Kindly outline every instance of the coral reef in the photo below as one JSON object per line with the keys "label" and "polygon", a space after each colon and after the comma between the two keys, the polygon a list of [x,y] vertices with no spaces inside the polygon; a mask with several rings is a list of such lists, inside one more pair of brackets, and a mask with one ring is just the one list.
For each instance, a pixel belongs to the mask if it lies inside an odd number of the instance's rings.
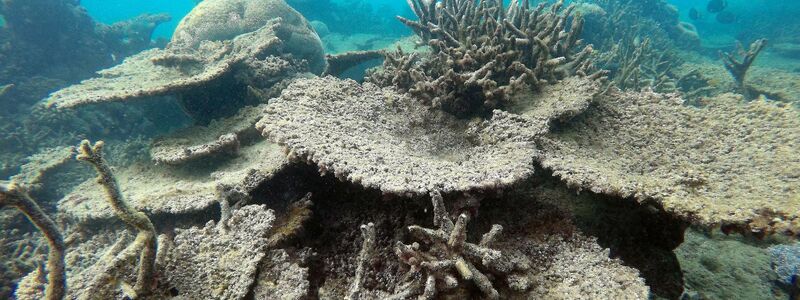
{"label": "coral reef", "polygon": [[800,139],[798,111],[791,107],[762,101],[743,104],[741,98],[727,95],[707,100],[708,106],[700,109],[682,106],[682,100],[673,96],[650,93],[618,93],[601,99],[581,117],[540,141],[542,165],[574,187],[622,197],[633,197],[642,202],[654,200],[666,209],[695,223],[709,226],[720,225],[747,233],[766,234],[776,233],[799,234],[798,174],[800,159],[793,150]]}
{"label": "coral reef", "polygon": [[71,146],[60,147],[44,149],[38,153],[28,158],[26,164],[21,166],[18,174],[10,177],[11,181],[16,182],[24,186],[28,189],[36,189],[41,188],[43,178],[46,173],[62,165],[73,158],[75,154],[75,148]]}
{"label": "coral reef", "polygon": [[[415,1],[408,1],[419,20],[414,21],[399,17],[400,21],[407,25],[433,49],[433,54],[424,57],[398,52],[387,57],[383,70],[372,74],[368,80],[382,86],[393,86],[402,92],[407,92],[426,104],[463,117],[489,114],[493,108],[504,108],[513,93],[526,89],[538,90],[542,85],[574,75],[586,76],[592,69],[591,61],[587,60],[592,52],[591,46],[578,50],[583,22],[580,17],[572,18],[573,5],[563,9],[563,0],[549,7],[544,4],[532,9],[527,1],[521,2],[513,1],[506,11],[502,1]],[[603,73],[593,74],[592,78],[599,77]]]}
{"label": "coral reef", "polygon": [[487,122],[468,123],[418,104],[417,100],[388,88],[382,89],[370,84],[362,86],[351,80],[341,80],[328,77],[298,80],[284,91],[281,97],[272,101],[265,111],[265,115],[256,126],[271,140],[287,147],[290,157],[306,160],[317,164],[322,174],[331,173],[338,177],[389,193],[398,194],[425,194],[435,190],[447,192],[486,188],[492,189],[511,184],[530,175],[534,171],[531,162],[534,152],[529,142],[516,140],[505,135],[507,124]]}

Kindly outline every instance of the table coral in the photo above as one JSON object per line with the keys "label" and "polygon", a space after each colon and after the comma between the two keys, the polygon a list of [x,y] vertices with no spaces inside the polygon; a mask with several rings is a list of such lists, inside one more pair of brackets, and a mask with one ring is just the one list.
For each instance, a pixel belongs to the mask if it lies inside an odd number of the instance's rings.
{"label": "table coral", "polygon": [[796,151],[800,137],[798,111],[790,106],[762,101],[743,103],[741,98],[730,95],[707,99],[708,107],[696,108],[683,106],[681,99],[674,96],[651,93],[616,93],[598,100],[591,109],[540,141],[542,165],[573,187],[621,197],[633,197],[643,202],[654,200],[667,210],[698,224],[717,226],[762,234],[779,233],[798,234],[800,230],[800,157]]}
{"label": "table coral", "polygon": [[519,141],[507,134],[505,123],[477,122],[469,123],[419,104],[415,99],[386,88],[382,89],[370,84],[362,86],[353,81],[325,77],[297,81],[285,90],[281,97],[271,102],[256,127],[272,140],[288,148],[289,156],[310,161],[318,165],[321,173],[333,173],[338,177],[392,194],[425,194],[434,190],[446,192],[507,186],[533,173],[532,159],[535,152],[528,141]]}

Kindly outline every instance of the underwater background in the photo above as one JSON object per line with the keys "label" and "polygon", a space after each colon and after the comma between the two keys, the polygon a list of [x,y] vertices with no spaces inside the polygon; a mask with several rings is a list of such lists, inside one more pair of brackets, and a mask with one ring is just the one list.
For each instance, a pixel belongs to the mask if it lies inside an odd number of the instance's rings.
{"label": "underwater background", "polygon": [[[284,0],[296,12],[281,15],[290,28],[264,26],[234,13],[191,16],[199,0],[3,0],[0,4],[0,180],[0,299],[33,299],[51,297],[52,241],[14,207],[25,206],[11,199],[33,199],[54,228],[64,233],[61,242],[67,299],[120,299],[142,293],[142,266],[130,252],[147,231],[115,217],[95,179],[96,172],[117,179],[100,184],[132,201],[128,213],[145,215],[160,255],[152,254],[156,270],[150,270],[154,294],[140,295],[144,299],[370,299],[430,297],[440,299],[526,298],[565,299],[800,299],[800,293],[800,164],[800,134],[800,1],[756,0],[574,0],[548,14],[555,1],[529,1],[532,7],[546,2],[543,17],[561,21],[562,33],[540,35],[559,54],[526,63],[527,77],[516,73],[477,88],[460,86],[499,72],[463,69],[462,61],[495,59],[465,55],[466,28],[452,39],[416,21],[427,0]],[[499,222],[518,240],[497,242],[502,249],[524,249],[531,259],[512,266],[471,265],[476,277],[423,277],[412,259],[420,249],[403,230],[411,224],[455,232],[462,215],[450,213],[454,221],[436,215],[436,189],[412,190],[414,179],[435,181],[451,210],[473,213],[460,241],[486,238]],[[547,129],[526,127],[512,132],[545,131],[548,139],[532,141],[553,156],[502,144],[510,133],[489,133],[495,111],[548,113],[519,106],[515,99],[537,93],[566,98],[593,90],[592,100],[546,118]],[[385,144],[363,145],[359,141],[398,134],[401,147],[411,143],[402,138],[420,133],[423,146],[408,148],[463,167],[492,168],[481,182],[462,187],[475,176],[413,171],[404,183],[369,177],[397,160],[425,165],[396,152],[366,153]],[[672,150],[655,150],[642,140],[658,140],[659,134],[606,143],[568,130],[612,130],[628,123],[599,125],[582,111],[615,116],[645,115],[630,135],[661,126],[687,135],[662,143]],[[577,76],[597,80],[596,86],[582,82],[554,92],[535,81],[533,91],[518,92],[515,81],[537,75],[550,84]],[[670,155],[685,155],[704,163],[739,150],[746,154],[702,172]],[[608,163],[624,169],[618,177],[603,168],[604,155],[628,158],[627,150],[659,158]],[[238,10],[284,11],[283,1],[251,0],[270,4],[249,8],[247,0],[203,0],[236,2]],[[716,201],[706,187],[732,201],[721,209],[705,202],[682,203],[697,193]],[[424,109],[402,106],[406,94],[448,116],[418,116]],[[135,72],[152,66],[176,69],[150,77]],[[614,109],[588,103],[602,97],[621,99]],[[427,280],[445,286],[458,285],[430,296]],[[726,144],[729,131],[754,145]],[[403,121],[414,123],[395,132],[375,132]],[[572,145],[605,147],[609,152],[573,150]],[[752,174],[738,176],[742,159],[751,162]],[[521,164],[515,155],[535,157],[534,166]],[[625,107],[630,98],[657,106]],[[199,286],[192,277],[210,284],[186,295],[187,287]],[[453,187],[424,177],[431,174],[443,181],[453,175]],[[235,28],[236,35],[217,29],[214,22]],[[505,43],[486,33],[480,43]],[[443,266],[459,265],[469,254],[462,254]],[[672,117],[695,124],[657,123]],[[655,166],[666,161],[679,161],[666,171]],[[347,127],[349,121],[382,126]],[[89,143],[76,147],[83,140],[104,141],[106,146]],[[516,276],[535,269],[545,275]],[[554,65],[544,72],[529,65]],[[350,131],[321,131],[340,125]],[[485,131],[470,136],[479,122]],[[673,114],[667,101],[683,109]],[[252,33],[265,33],[279,45]],[[484,158],[501,152],[498,162]],[[716,119],[696,112],[717,112]],[[572,39],[575,24],[584,26]],[[734,203],[747,197],[757,203]],[[398,92],[390,95],[372,85]],[[387,102],[370,102],[383,95]]]}

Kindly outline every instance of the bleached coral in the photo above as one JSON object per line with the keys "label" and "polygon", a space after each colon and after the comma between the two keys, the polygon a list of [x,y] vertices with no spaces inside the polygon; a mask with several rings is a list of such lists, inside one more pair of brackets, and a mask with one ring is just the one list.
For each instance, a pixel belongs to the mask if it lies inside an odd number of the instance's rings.
{"label": "bleached coral", "polygon": [[540,140],[542,165],[572,186],[598,193],[635,198],[642,202],[655,200],[667,210],[696,223],[710,226],[722,225],[727,228],[762,234],[779,233],[798,234],[800,227],[800,154],[793,150],[800,147],[800,123],[797,110],[789,106],[761,101],[742,103],[742,99],[731,95],[707,99],[708,107],[698,108],[682,106],[682,99],[673,96],[651,93],[614,93],[597,101],[590,110],[549,136]]}
{"label": "bleached coral", "polygon": [[318,165],[321,173],[333,173],[338,177],[392,194],[426,194],[434,189],[445,192],[506,186],[533,174],[532,158],[535,152],[529,141],[515,140],[505,129],[509,125],[502,123],[494,124],[490,121],[469,123],[421,105],[414,99],[388,88],[383,89],[369,84],[362,86],[355,82],[328,77],[299,80],[286,89],[280,98],[272,100],[257,127],[264,135],[288,148],[289,156],[310,161]]}

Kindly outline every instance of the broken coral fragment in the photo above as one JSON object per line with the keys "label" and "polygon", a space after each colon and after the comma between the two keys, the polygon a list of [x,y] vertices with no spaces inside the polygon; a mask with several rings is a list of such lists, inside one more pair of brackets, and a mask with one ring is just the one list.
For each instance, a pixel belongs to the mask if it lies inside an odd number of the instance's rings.
{"label": "broken coral fragment", "polygon": [[558,131],[541,140],[542,165],[572,186],[596,192],[624,197],[634,197],[640,201],[657,200],[666,210],[703,225],[722,225],[764,233],[782,232],[795,235],[800,233],[800,151],[800,113],[791,107],[763,101],[743,103],[741,98],[730,95],[707,99],[707,108],[684,107],[681,99],[674,96],[646,92],[615,94],[600,98],[593,107]]}
{"label": "broken coral fragment", "polygon": [[257,135],[254,125],[262,115],[263,106],[245,107],[236,115],[229,118],[213,121],[207,126],[196,126],[180,130],[167,136],[156,139],[150,149],[150,155],[154,162],[177,165],[223,153],[234,154],[238,152],[241,145],[241,140],[246,139],[249,134]]}
{"label": "broken coral fragment", "polygon": [[469,123],[419,104],[417,100],[388,88],[383,89],[371,84],[361,85],[351,80],[341,80],[327,77],[296,81],[284,91],[281,97],[273,100],[265,111],[265,116],[256,126],[264,135],[288,148],[290,156],[297,157],[316,163],[322,173],[334,173],[337,177],[391,194],[424,194],[436,190],[446,192],[506,186],[533,174],[532,158],[535,152],[530,142],[514,140],[504,129],[504,125],[480,121]]}
{"label": "broken coral fragment", "polygon": [[255,281],[260,263],[266,254],[266,243],[268,234],[273,225],[275,218],[274,211],[266,209],[265,205],[250,205],[234,211],[229,219],[222,221],[227,226],[220,226],[211,220],[202,228],[194,227],[182,230],[178,229],[172,243],[161,251],[169,251],[162,266],[166,281],[177,290],[177,294],[187,299],[243,299]]}

